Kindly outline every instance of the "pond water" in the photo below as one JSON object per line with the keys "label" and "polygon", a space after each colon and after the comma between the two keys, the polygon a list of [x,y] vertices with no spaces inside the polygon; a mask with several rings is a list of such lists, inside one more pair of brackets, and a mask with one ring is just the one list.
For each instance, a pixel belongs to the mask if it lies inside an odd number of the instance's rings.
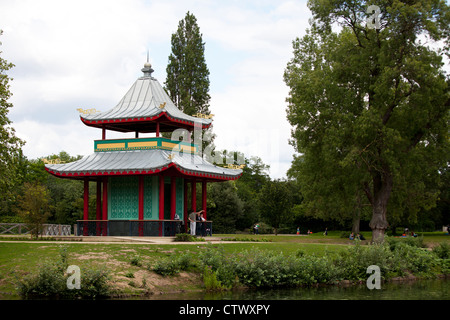
{"label": "pond water", "polygon": [[450,300],[450,279],[438,279],[434,280],[422,280],[391,282],[381,284],[381,289],[377,289],[369,290],[366,285],[338,286],[333,285],[320,287],[307,288],[241,290],[237,290],[228,292],[214,293],[196,292],[192,293],[174,294],[153,295],[147,298],[153,300]]}

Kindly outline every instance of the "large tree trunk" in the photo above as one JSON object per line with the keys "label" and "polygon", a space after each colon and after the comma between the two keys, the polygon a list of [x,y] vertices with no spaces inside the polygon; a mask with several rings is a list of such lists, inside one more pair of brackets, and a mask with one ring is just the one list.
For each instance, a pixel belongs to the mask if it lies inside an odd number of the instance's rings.
{"label": "large tree trunk", "polygon": [[354,234],[358,234],[360,231],[360,217],[358,216],[354,216],[353,218],[352,231]]}
{"label": "large tree trunk", "polygon": [[373,213],[372,218],[369,225],[372,229],[372,242],[381,243],[384,239],[384,235],[385,231],[389,226],[387,219],[387,207],[389,199],[392,189],[392,176],[388,170],[383,173],[384,174],[379,173],[375,174],[373,178]]}

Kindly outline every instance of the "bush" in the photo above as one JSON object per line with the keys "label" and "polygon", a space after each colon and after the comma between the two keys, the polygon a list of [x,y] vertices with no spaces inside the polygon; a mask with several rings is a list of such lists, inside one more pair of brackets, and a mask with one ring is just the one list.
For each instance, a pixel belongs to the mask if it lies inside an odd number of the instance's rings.
{"label": "bush", "polygon": [[179,242],[190,242],[205,241],[205,239],[203,238],[198,238],[189,234],[183,233],[179,233],[181,234],[176,234],[175,237],[174,241]]}
{"label": "bush", "polygon": [[441,259],[450,259],[450,247],[448,243],[447,243],[444,242],[439,245],[433,248],[433,253],[436,254],[437,257]]}
{"label": "bush", "polygon": [[423,238],[423,234],[422,236],[416,237],[411,237],[409,236],[405,238],[398,238],[385,236],[385,243],[387,243],[392,251],[394,251],[396,247],[397,246],[401,244],[405,244],[409,246],[415,246],[413,247],[423,248],[425,247]]}
{"label": "bush", "polygon": [[173,260],[170,258],[164,258],[159,260],[158,260],[151,270],[152,270],[158,274],[165,276],[173,275],[179,273],[179,270],[178,265],[175,260]]}
{"label": "bush", "polygon": [[134,255],[136,256],[131,257],[131,260],[130,261],[131,265],[140,267],[141,265],[142,267],[142,261],[140,260],[142,260],[140,256],[138,255]]}
{"label": "bush", "polygon": [[165,276],[174,275],[180,272],[180,271],[189,269],[191,267],[195,267],[196,265],[189,253],[185,253],[175,258],[169,257],[163,258],[156,262],[154,266],[149,265],[148,269],[153,271],[161,275]]}
{"label": "bush", "polygon": [[380,267],[380,270],[383,277],[393,271],[393,256],[392,252],[387,244],[374,244],[366,246],[362,246],[358,240],[356,240],[355,245],[339,254],[337,258],[335,258],[334,263],[338,270],[337,273],[337,277],[342,280],[362,280],[367,279],[367,274],[366,272],[369,265],[376,265]]}
{"label": "bush", "polygon": [[109,295],[110,289],[108,282],[108,272],[104,270],[93,270],[84,268],[81,273],[81,289],[67,289],[67,283],[68,275],[65,273],[68,267],[67,258],[67,247],[60,247],[60,259],[54,262],[45,262],[40,265],[36,274],[30,274],[21,279],[17,279],[16,283],[18,292],[23,298],[38,297],[73,298],[95,298]]}
{"label": "bush", "polygon": [[193,260],[191,255],[188,251],[187,253],[181,254],[181,255],[177,257],[176,261],[175,261],[178,268],[178,269],[183,270],[187,270],[191,267],[195,267],[196,265],[196,264]]}
{"label": "bush", "polygon": [[86,298],[94,299],[98,297],[105,297],[110,295],[110,288],[108,283],[109,275],[108,271],[104,270],[84,269],[81,275],[81,289],[79,290],[74,289],[69,292],[68,296],[72,296]]}
{"label": "bush", "polygon": [[17,279],[17,289],[20,296],[26,298],[35,296],[50,297],[54,297],[63,296],[67,290],[66,283],[66,279],[63,272],[60,269],[55,263],[44,262],[40,265],[36,274],[30,274],[21,279]]}
{"label": "bush", "polygon": [[211,267],[204,266],[204,270],[203,275],[203,280],[206,290],[211,291],[218,291],[227,290],[231,288],[231,286],[226,286],[222,284],[222,282],[217,279],[217,271],[213,271]]}
{"label": "bush", "polygon": [[433,254],[420,247],[420,241],[404,241],[392,243],[386,242],[381,244],[361,245],[359,241],[355,241],[355,245],[344,251],[331,255],[326,254],[320,257],[306,254],[300,249],[293,255],[288,256],[270,251],[256,250],[244,251],[238,254],[226,256],[221,248],[216,249],[210,248],[200,253],[200,262],[204,272],[204,281],[208,281],[207,288],[230,288],[239,284],[249,287],[278,287],[307,286],[322,283],[330,284],[342,280],[363,281],[368,279],[367,268],[373,264],[380,268],[382,278],[387,279],[410,272],[424,276],[432,276],[438,273],[448,273],[450,266],[450,259],[438,259],[438,256],[448,256],[448,245],[444,245]]}

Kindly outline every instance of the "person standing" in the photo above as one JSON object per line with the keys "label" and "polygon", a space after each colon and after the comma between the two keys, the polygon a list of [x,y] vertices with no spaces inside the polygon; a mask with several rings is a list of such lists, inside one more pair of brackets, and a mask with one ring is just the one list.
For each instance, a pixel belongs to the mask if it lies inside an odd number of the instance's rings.
{"label": "person standing", "polygon": [[196,212],[194,211],[189,214],[188,218],[190,222],[190,234],[194,236],[196,235],[196,223],[197,217],[205,210],[200,210],[202,211]]}
{"label": "person standing", "polygon": [[205,237],[206,235],[206,219],[204,218],[204,214],[202,213],[200,214],[201,226],[201,233],[202,237]]}

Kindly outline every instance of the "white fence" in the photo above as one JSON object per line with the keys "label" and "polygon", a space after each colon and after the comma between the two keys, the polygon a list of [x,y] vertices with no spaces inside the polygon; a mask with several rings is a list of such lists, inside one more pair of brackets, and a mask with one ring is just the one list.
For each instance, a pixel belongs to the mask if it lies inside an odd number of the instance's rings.
{"label": "white fence", "polygon": [[[43,224],[43,230],[42,235],[53,236],[71,236],[71,225],[47,224]],[[26,224],[22,223],[0,223],[0,234],[26,234],[30,233],[30,226]]]}

